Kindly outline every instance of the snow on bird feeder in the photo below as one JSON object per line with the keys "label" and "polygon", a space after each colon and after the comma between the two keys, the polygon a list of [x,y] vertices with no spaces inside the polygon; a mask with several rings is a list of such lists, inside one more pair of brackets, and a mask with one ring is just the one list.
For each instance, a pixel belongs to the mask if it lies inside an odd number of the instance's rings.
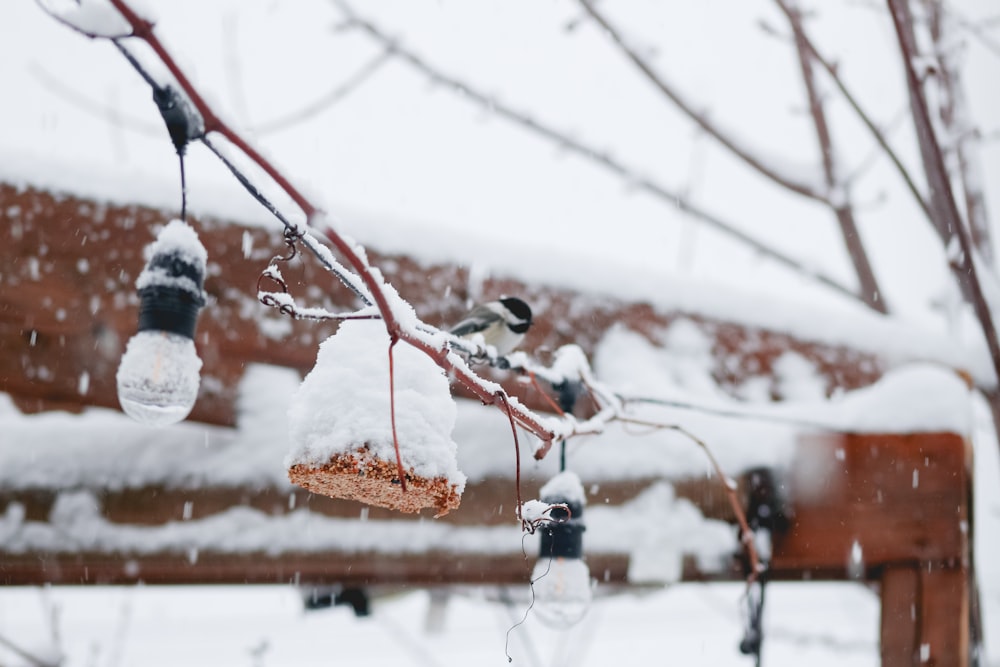
{"label": "snow on bird feeder", "polygon": [[291,450],[285,460],[290,481],[316,493],[409,512],[434,507],[439,516],[458,507],[466,479],[457,467],[457,447],[451,438],[457,411],[444,373],[430,358],[410,345],[399,344],[392,347],[396,433],[405,483],[399,478],[390,407],[389,338],[382,321],[356,320],[342,322],[336,333],[320,345],[316,364],[295,393],[289,413]]}
{"label": "snow on bird feeder", "polygon": [[563,629],[578,623],[588,611],[592,596],[592,586],[589,570],[583,559],[582,533],[585,529],[583,514],[586,502],[585,494],[579,478],[574,472],[564,471],[554,477],[542,487],[540,494],[542,502],[551,505],[566,505],[569,511],[560,507],[553,508],[549,514],[554,521],[543,525],[538,529],[541,534],[539,557],[532,574],[532,586],[534,594],[534,611],[542,622],[554,628]]}
{"label": "snow on bird feeder", "polygon": [[138,332],[129,340],[116,375],[119,401],[125,413],[137,421],[152,426],[162,426],[183,420],[190,412],[197,398],[202,363],[196,352],[193,339],[199,310],[206,303],[203,288],[208,254],[193,229],[181,220],[173,220],[162,229],[154,242],[145,248],[147,264],[135,282],[141,301],[139,313]]}

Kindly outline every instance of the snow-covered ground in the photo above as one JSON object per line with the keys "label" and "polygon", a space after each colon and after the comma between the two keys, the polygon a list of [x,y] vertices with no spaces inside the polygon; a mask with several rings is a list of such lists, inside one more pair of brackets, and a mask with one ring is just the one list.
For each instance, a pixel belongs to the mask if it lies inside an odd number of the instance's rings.
{"label": "snow-covered ground", "polygon": [[[65,666],[200,665],[219,667],[354,665],[444,666],[507,665],[506,649],[516,665],[591,667],[611,664],[752,665],[752,661],[737,651],[742,631],[740,612],[740,584],[686,584],[646,595],[623,595],[597,601],[584,621],[566,632],[552,631],[531,619],[519,626],[526,605],[518,602],[505,604],[458,595],[451,597],[444,608],[443,624],[435,625],[430,594],[418,590],[375,600],[371,617],[357,619],[348,608],[305,612],[299,592],[284,587],[90,589],[0,590],[0,632],[24,646],[51,652],[51,639],[43,619],[55,615],[62,650],[70,657]],[[873,666],[878,664],[878,601],[876,595],[858,584],[773,584],[768,591],[764,664],[779,667]],[[0,648],[0,661],[8,666],[27,664],[13,659]]]}
{"label": "snow-covered ground", "polygon": [[[365,664],[441,665],[506,664],[505,641],[511,627],[509,650],[517,665],[601,665],[624,661],[695,665],[750,665],[737,649],[742,630],[741,584],[680,584],[643,595],[597,596],[585,621],[571,630],[557,633],[536,622],[529,612],[525,625],[516,625],[527,610],[527,586],[509,592],[510,604],[500,604],[498,591],[470,591],[450,597],[443,617],[427,591],[402,591],[374,599],[372,617],[358,619],[347,608],[304,612],[301,592],[290,587],[65,587],[0,589],[0,665],[30,665],[6,648],[6,639],[39,656],[51,656],[56,648],[66,656],[65,666],[169,665],[184,664],[219,666]],[[878,665],[878,595],[860,585],[807,582],[771,584],[766,605],[764,664],[774,667]],[[994,556],[1000,548],[1000,489],[993,481],[1000,472],[1000,458],[985,406],[976,405],[976,475],[975,540],[983,607],[987,665],[1000,665],[1000,561]]]}

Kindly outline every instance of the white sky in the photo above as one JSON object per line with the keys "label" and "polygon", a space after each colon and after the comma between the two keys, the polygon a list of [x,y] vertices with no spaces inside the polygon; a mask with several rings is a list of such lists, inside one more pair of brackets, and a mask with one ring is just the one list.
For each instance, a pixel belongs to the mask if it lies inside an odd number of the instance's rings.
{"label": "white sky", "polygon": [[[577,274],[605,273],[613,285],[622,265],[686,284],[720,284],[825,303],[837,300],[647,195],[426,79],[400,61],[393,60],[338,104],[291,128],[251,136],[290,176],[323,202],[348,233],[388,250],[406,249],[414,235],[436,239],[437,254],[501,271],[530,272],[519,248],[532,248],[530,264],[551,263],[547,277],[573,285]],[[516,3],[388,2],[362,6],[384,29],[444,72],[466,80],[512,107],[602,149],[741,228],[849,284],[854,281],[831,213],[785,193],[742,167],[678,115],[571,2]],[[145,85],[111,46],[74,35],[25,1],[8,4],[0,30],[0,53],[7,96],[6,131],[0,132],[1,175],[123,199],[177,205],[176,165]],[[790,45],[761,31],[761,20],[784,32],[783,19],[771,2],[654,3],[647,0],[616,0],[601,7],[690,99],[777,164],[798,165],[798,174],[817,174],[815,139],[805,114],[801,84]],[[151,3],[159,22],[158,32],[214,104],[240,127],[251,128],[300,109],[353,76],[377,51],[370,39],[358,31],[334,30],[342,18],[333,3],[315,0],[288,5],[264,0],[204,2]],[[861,228],[891,306],[909,318],[927,321],[929,301],[940,294],[946,272],[937,239],[906,198],[883,159],[855,191]],[[894,38],[887,16],[864,3],[824,3],[808,27],[876,118],[886,126],[906,110]],[[191,149],[189,179],[192,208],[270,223],[202,146]],[[975,117],[989,133],[1000,119],[1000,94],[992,84],[1000,58],[970,37],[967,81]],[[871,153],[872,143],[838,100],[832,99],[833,133],[850,169]],[[987,196],[1000,168],[1000,151],[994,141],[983,148]],[[904,120],[890,135],[903,157],[915,165],[909,125]],[[966,0],[957,4],[970,20],[989,15],[990,0]],[[100,110],[94,115],[67,97],[84,96]],[[151,128],[151,134],[133,130],[133,120]]]}

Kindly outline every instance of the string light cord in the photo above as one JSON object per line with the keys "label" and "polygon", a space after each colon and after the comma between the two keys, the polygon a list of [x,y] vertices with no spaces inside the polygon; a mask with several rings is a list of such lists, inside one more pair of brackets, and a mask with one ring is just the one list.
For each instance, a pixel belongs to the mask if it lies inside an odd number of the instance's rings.
{"label": "string light cord", "polygon": [[674,399],[668,399],[652,397],[641,397],[615,393],[619,400],[624,404],[644,404],[681,409],[734,419],[777,423],[829,432],[843,432],[844,428],[832,424],[791,416],[787,416],[757,411],[717,407]]}

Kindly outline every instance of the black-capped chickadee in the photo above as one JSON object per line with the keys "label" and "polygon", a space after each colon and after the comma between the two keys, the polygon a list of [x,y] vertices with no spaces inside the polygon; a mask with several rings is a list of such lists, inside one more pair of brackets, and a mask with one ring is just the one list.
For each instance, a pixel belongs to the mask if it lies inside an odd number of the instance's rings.
{"label": "black-capped chickadee", "polygon": [[505,356],[514,350],[521,342],[532,323],[532,313],[527,303],[517,297],[506,297],[476,306],[449,330],[451,334],[464,339],[474,340],[481,335],[483,344],[494,347],[498,356]]}

